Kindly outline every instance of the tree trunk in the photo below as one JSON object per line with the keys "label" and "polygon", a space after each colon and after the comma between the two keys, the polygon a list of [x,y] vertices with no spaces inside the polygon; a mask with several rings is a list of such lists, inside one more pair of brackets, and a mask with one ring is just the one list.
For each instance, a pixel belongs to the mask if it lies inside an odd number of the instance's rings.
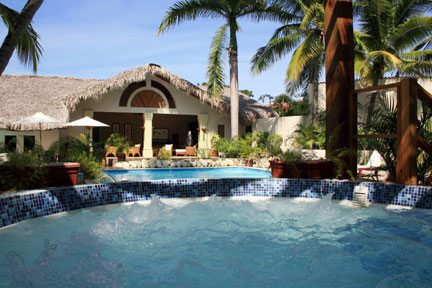
{"label": "tree trunk", "polygon": [[44,0],[28,0],[28,1],[22,10],[16,22],[13,27],[13,31],[10,29],[0,49],[0,75],[2,75],[9,62],[18,43],[20,37],[32,20],[35,14],[42,4]]}
{"label": "tree trunk", "polygon": [[230,48],[228,52],[229,52],[230,79],[230,94],[231,124],[231,138],[239,135],[239,104],[238,81],[238,60],[237,51]]}
{"label": "tree trunk", "polygon": [[231,138],[235,137],[239,135],[239,102],[238,79],[238,61],[237,46],[236,33],[238,29],[236,19],[234,18],[229,18],[230,32],[230,44],[228,51],[229,57],[230,79],[230,100],[231,122]]}
{"label": "tree trunk", "polygon": [[312,93],[312,120],[313,124],[318,125],[318,114],[319,88],[319,73],[320,65],[319,60],[318,58],[314,66],[314,73],[315,73],[313,82]]}

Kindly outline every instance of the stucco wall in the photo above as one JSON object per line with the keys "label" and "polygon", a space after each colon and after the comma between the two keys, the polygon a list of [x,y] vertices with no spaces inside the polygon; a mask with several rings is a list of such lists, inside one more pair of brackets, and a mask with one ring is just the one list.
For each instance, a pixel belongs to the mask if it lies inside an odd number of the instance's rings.
{"label": "stucco wall", "polygon": [[[39,131],[29,131],[23,132],[3,130],[0,130],[0,147],[3,147],[5,144],[5,136],[17,136],[17,147],[16,147],[18,152],[22,152],[24,148],[24,136],[34,136],[36,144],[40,145],[40,136]],[[42,146],[44,149],[48,149],[52,143],[59,139],[59,130],[51,130],[47,131],[42,131]]]}
{"label": "stucco wall", "polygon": [[289,148],[293,148],[294,144],[295,130],[297,130],[297,125],[310,122],[310,117],[306,116],[288,116],[286,117],[262,118],[257,121],[256,125],[253,130],[255,132],[260,131],[264,132],[266,131],[272,134],[276,133],[282,136],[284,141],[283,140],[282,148],[285,152]]}

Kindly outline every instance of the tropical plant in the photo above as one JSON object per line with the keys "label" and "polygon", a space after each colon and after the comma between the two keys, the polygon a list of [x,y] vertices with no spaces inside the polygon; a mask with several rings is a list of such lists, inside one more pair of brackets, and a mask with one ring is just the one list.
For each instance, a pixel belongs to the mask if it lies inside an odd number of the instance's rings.
{"label": "tropical plant", "polygon": [[283,152],[281,148],[281,146],[283,142],[283,138],[281,135],[277,134],[271,134],[268,138],[267,149],[268,153],[274,158],[276,159],[280,159],[282,156]]}
{"label": "tropical plant", "polygon": [[307,124],[299,123],[295,132],[296,134],[295,141],[299,146],[305,149],[325,149],[325,143],[326,139],[325,134],[325,129],[313,123]]}
{"label": "tropical plant", "polygon": [[286,74],[287,91],[292,94],[299,90],[306,91],[309,84],[313,84],[312,100],[313,104],[312,114],[314,123],[318,124],[318,84],[324,61],[324,8],[322,0],[284,0],[283,2],[286,10],[294,13],[292,20],[287,22],[276,30],[266,45],[258,49],[251,62],[253,73],[257,74],[262,72],[267,69],[284,56],[293,52]]}
{"label": "tropical plant", "polygon": [[[379,85],[379,80],[386,75],[423,77],[424,76],[431,76],[432,68],[432,52],[431,48],[432,24],[432,18],[426,14],[432,10],[432,1],[428,0],[357,0],[354,4],[354,14],[360,28],[360,33],[353,33],[357,44],[355,50],[355,72],[365,84]],[[367,123],[370,123],[373,116],[377,93],[372,93],[367,114]]]}
{"label": "tropical plant", "polygon": [[171,154],[168,150],[167,151],[165,147],[161,147],[163,148],[160,148],[158,153],[157,155],[157,159],[163,160],[167,160],[171,159]]}
{"label": "tropical plant", "polygon": [[128,151],[131,145],[131,143],[130,142],[126,140],[126,138],[118,133],[112,133],[106,141],[105,144],[106,147],[111,146],[113,146],[117,155],[123,154],[127,154]]}
{"label": "tropical plant", "polygon": [[[217,97],[222,96],[224,85],[224,71],[222,63],[224,59],[224,50],[227,48],[228,52],[230,72],[231,122],[231,137],[236,137],[239,133],[239,113],[238,80],[238,56],[237,33],[240,29],[239,25],[237,21],[242,18],[247,18],[255,21],[266,20],[287,20],[291,15],[283,12],[277,1],[260,0],[186,0],[182,1],[178,1],[171,6],[163,19],[158,31],[159,34],[187,20],[194,20],[199,17],[212,19],[219,18],[225,20],[225,24],[223,24],[215,34],[212,41],[207,72],[208,80],[208,93]],[[227,44],[229,38],[229,46]]]}
{"label": "tropical plant", "polygon": [[0,75],[2,75],[12,56],[15,49],[17,48],[17,56],[22,63],[27,66],[32,66],[33,71],[36,72],[38,63],[42,53],[42,48],[39,42],[39,36],[33,28],[31,22],[33,17],[43,2],[43,0],[28,0],[20,13],[0,3],[0,15],[3,21],[8,28],[8,33],[4,40],[0,49]]}
{"label": "tropical plant", "polygon": [[234,158],[238,156],[239,154],[240,149],[238,141],[238,137],[231,139],[231,141],[227,139],[222,137],[217,142],[215,146],[216,148],[219,152],[221,156],[229,158]]}

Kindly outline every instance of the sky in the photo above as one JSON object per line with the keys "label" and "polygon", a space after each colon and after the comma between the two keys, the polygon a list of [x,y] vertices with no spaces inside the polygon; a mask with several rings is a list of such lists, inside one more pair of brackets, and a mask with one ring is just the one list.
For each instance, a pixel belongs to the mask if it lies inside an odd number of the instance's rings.
{"label": "sky", "polygon": [[[158,64],[175,74],[195,84],[206,82],[206,71],[209,49],[213,35],[224,22],[219,19],[200,19],[184,22],[158,37],[157,30],[168,8],[177,1],[169,0],[76,0],[72,1],[62,0],[45,0],[33,19],[33,26],[40,36],[44,52],[38,67],[37,75],[103,79],[109,78],[127,69],[151,63]],[[238,35],[239,73],[239,89],[252,90],[255,99],[264,94],[276,96],[285,92],[284,79],[290,56],[284,58],[260,75],[252,76],[250,70],[250,60],[260,46],[265,45],[273,32],[280,24],[272,22],[264,22],[256,23],[246,19],[239,21],[241,29]],[[33,74],[32,70],[22,65],[14,54],[3,74]],[[27,1],[23,0],[7,0],[0,2],[9,7],[20,11]],[[7,32],[6,27],[0,23],[0,36],[3,40]],[[226,84],[229,84],[228,65],[226,60]]]}

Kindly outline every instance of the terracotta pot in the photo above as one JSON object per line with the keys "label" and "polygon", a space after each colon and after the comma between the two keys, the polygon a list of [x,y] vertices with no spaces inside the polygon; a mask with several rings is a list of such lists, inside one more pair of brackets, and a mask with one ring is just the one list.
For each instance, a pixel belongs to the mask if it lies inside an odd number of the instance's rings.
{"label": "terracotta pot", "polygon": [[272,161],[270,161],[270,166],[273,178],[288,178],[288,173],[287,166],[285,162],[286,161],[274,160]]}
{"label": "terracotta pot", "polygon": [[333,161],[329,160],[318,160],[314,161],[300,161],[295,164],[299,172],[300,178],[313,179],[331,179],[335,178],[337,174],[336,167]]}
{"label": "terracotta pot", "polygon": [[55,164],[50,164],[46,166],[48,170],[46,178],[47,185],[52,186],[68,186],[77,184],[78,172],[80,165],[79,163],[53,163]]}
{"label": "terracotta pot", "polygon": [[245,160],[245,166],[249,167],[253,167],[253,160]]}
{"label": "terracotta pot", "polygon": [[213,150],[213,157],[218,157],[218,150]]}

